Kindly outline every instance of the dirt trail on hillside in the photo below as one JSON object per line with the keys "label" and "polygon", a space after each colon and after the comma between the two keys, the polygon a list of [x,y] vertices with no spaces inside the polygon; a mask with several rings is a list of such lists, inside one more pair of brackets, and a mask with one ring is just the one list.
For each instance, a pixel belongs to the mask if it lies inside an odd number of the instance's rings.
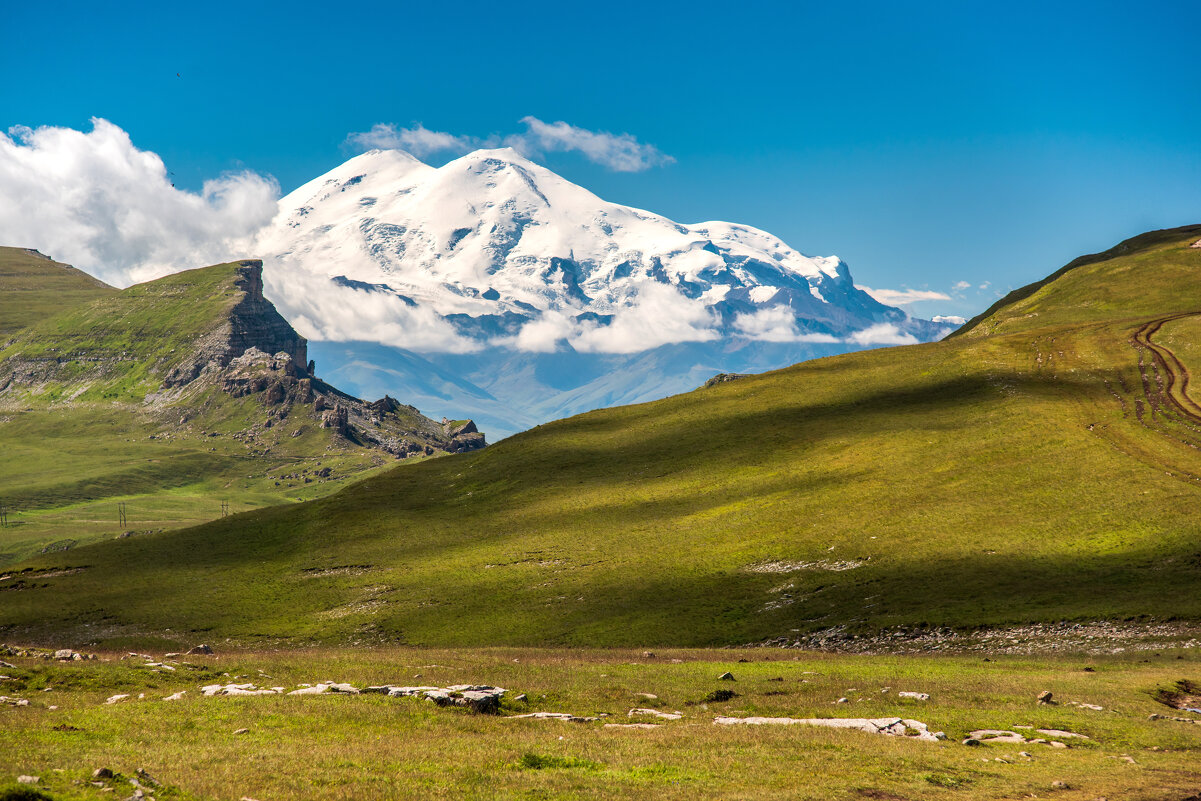
{"label": "dirt trail on hillside", "polygon": [[1188,317],[1199,316],[1201,312],[1188,312],[1157,318],[1146,323],[1135,332],[1131,343],[1141,350],[1145,349],[1151,353],[1155,369],[1155,393],[1151,392],[1151,384],[1141,357],[1140,366],[1145,390],[1149,400],[1155,395],[1164,400],[1193,423],[1201,424],[1201,406],[1188,395],[1188,388],[1191,376],[1185,364],[1167,347],[1154,341],[1153,337],[1165,323]]}

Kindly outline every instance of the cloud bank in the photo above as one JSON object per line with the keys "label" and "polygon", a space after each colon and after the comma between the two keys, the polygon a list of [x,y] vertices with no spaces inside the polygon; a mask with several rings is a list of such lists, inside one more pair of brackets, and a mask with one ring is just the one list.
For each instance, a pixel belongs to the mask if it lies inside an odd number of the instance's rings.
{"label": "cloud bank", "polygon": [[899,290],[889,289],[875,289],[857,284],[856,288],[867,293],[877,301],[886,305],[901,307],[924,301],[945,300],[951,300],[950,296],[940,292],[924,290],[903,289]]}
{"label": "cloud bank", "polygon": [[520,120],[526,131],[503,136],[476,137],[429,130],[420,122],[409,128],[400,128],[391,124],[376,124],[369,131],[349,133],[346,143],[357,149],[400,149],[422,158],[438,153],[464,154],[476,149],[507,146],[532,159],[549,152],[578,152],[590,161],[617,172],[637,172],[672,163],[676,160],[652,145],[639,142],[631,133],[616,134],[577,127],[562,121],[548,123],[530,115]]}
{"label": "cloud bank", "polygon": [[106,119],[93,118],[90,133],[62,127],[15,127],[0,136],[0,243],[34,248],[120,287],[185,269],[252,255],[248,250],[251,237],[276,214],[279,187],[273,178],[248,171],[233,173],[205,182],[200,194],[173,188],[164,164],[156,154],[135,148],[126,132]]}
{"label": "cloud bank", "polygon": [[656,283],[642,285],[633,305],[617,310],[607,325],[589,319],[579,320],[573,314],[560,310],[548,310],[523,326],[515,336],[494,339],[490,344],[532,352],[554,352],[565,342],[578,352],[629,354],[677,343],[711,341],[721,337],[712,314],[701,302],[688,299],[672,287]]}

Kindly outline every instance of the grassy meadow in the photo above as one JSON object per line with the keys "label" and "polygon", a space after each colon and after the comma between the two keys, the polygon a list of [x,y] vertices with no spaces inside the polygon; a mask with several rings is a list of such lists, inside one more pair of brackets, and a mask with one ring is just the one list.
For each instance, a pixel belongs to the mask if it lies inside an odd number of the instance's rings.
{"label": "grassy meadow", "polygon": [[[39,776],[37,788],[53,799],[122,798],[133,788],[122,778],[91,785],[93,770],[105,767],[128,778],[141,768],[162,785],[149,793],[160,799],[654,798],[937,799],[1038,798],[1184,800],[1201,788],[1201,725],[1149,718],[1153,714],[1201,718],[1157,703],[1154,692],[1201,673],[1196,652],[1136,652],[1107,656],[833,656],[785,649],[628,651],[575,649],[451,649],[383,648],[240,652],[177,658],[173,673],[140,666],[149,660],[106,653],[99,661],[60,663],[10,657],[0,693],[31,700],[29,707],[0,706],[0,789],[20,775]],[[485,683],[508,688],[500,715],[481,715],[420,700],[368,695],[200,697],[199,686],[236,681],[289,688],[319,681],[434,685]],[[919,719],[949,739],[932,742],[802,726],[718,726],[715,716],[896,717]],[[1042,736],[1021,726],[1063,730],[1089,738],[1061,738],[1067,749],[1039,743],[962,745],[970,731],[993,728]],[[510,718],[533,711],[565,712],[599,719],[584,723]],[[628,715],[631,708],[682,713],[680,721]],[[737,693],[725,702],[704,701],[718,688]],[[930,693],[927,701],[898,698],[901,690]],[[1043,690],[1052,690],[1056,704],[1040,705],[1034,699]],[[652,729],[605,727],[633,722],[658,724]],[[131,697],[111,705],[103,702],[117,693]],[[716,680],[728,670],[735,681]],[[182,690],[181,700],[161,700]]]}
{"label": "grassy meadow", "polygon": [[1201,249],[1189,247],[1199,232],[1187,228],[1111,257],[1082,263],[948,341],[850,354],[806,363],[641,405],[602,410],[535,428],[478,452],[394,468],[310,503],[251,511],[199,527],[114,541],[15,564],[1,585],[0,630],[7,638],[79,646],[138,641],[169,649],[196,637],[230,638],[244,645],[405,643],[423,645],[710,646],[904,627],[976,627],[1052,621],[1201,619],[1200,423],[1173,404],[1168,371],[1138,335],[1150,322],[1171,318],[1155,342],[1172,347],[1186,369],[1199,355],[1186,344],[1201,303]]}
{"label": "grassy meadow", "polygon": [[[214,387],[161,393],[164,376],[174,367],[192,362],[205,341],[227,324],[229,312],[246,294],[238,284],[239,262],[186,271],[116,292],[74,269],[15,248],[0,248],[0,390],[0,502],[6,513],[6,525],[0,527],[0,566],[98,541],[196,525],[230,513],[316,498],[395,461],[389,456],[336,439],[308,413],[268,422],[269,413],[254,395],[237,398]],[[5,388],[9,371],[23,374],[44,369],[43,380],[22,379]],[[127,520],[121,523],[118,509],[123,502]],[[6,332],[9,322],[25,327]]]}

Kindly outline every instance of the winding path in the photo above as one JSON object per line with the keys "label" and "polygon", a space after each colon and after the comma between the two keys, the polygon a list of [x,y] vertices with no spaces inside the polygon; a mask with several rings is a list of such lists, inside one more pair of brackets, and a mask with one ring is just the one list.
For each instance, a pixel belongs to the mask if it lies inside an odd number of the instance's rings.
{"label": "winding path", "polygon": [[[1162,384],[1159,388],[1170,404],[1191,421],[1201,424],[1201,406],[1188,395],[1190,375],[1186,365],[1168,348],[1153,341],[1153,337],[1165,323],[1192,316],[1201,316],[1201,312],[1186,312],[1154,319],[1141,326],[1133,335],[1133,343],[1150,351],[1158,371],[1164,378],[1157,377],[1157,383]],[[1147,378],[1144,373],[1144,385]]]}

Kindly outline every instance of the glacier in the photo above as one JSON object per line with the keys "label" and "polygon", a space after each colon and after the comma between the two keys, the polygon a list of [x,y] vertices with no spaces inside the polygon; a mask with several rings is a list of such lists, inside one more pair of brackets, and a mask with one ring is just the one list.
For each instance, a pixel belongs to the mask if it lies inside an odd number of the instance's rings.
{"label": "glacier", "polygon": [[307,339],[322,374],[363,397],[394,395],[432,415],[473,419],[494,440],[552,419],[606,406],[647,401],[695,388],[717,372],[763,372],[807,359],[874,346],[935,340],[951,330],[949,325],[911,318],[856,288],[847,265],[836,257],[808,257],[762,229],[725,222],[682,224],[644,210],[611,203],[508,148],[478,150],[436,168],[400,150],[374,150],[355,157],[281,198],[277,216],[255,241],[265,265],[266,293]]}

